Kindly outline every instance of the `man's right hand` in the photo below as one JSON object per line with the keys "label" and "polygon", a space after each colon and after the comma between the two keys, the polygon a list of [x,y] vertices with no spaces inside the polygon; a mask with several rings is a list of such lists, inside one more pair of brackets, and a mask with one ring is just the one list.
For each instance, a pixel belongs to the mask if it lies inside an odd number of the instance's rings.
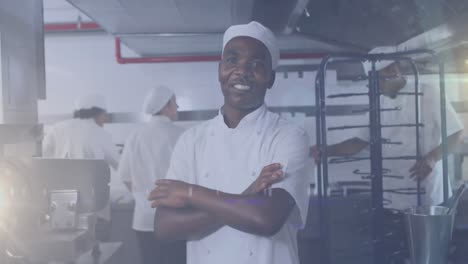
{"label": "man's right hand", "polygon": [[281,170],[282,168],[281,164],[277,163],[273,163],[264,167],[261,172],[257,179],[241,194],[255,194],[263,191],[270,187],[273,184],[282,180],[284,172]]}

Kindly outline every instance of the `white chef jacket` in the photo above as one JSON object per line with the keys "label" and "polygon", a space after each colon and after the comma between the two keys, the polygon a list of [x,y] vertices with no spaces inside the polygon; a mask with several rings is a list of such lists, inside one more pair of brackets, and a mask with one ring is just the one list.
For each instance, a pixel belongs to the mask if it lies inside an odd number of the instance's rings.
{"label": "white chef jacket", "polygon": [[[43,157],[47,158],[70,159],[101,159],[106,161],[109,166],[116,170],[118,166],[119,158],[118,152],[111,139],[111,135],[104,129],[96,124],[95,119],[71,119],[55,124],[46,134],[42,144],[43,150]],[[98,213],[99,217],[110,220],[110,207],[108,203],[105,209]]]}
{"label": "white chef jacket", "polygon": [[169,165],[172,152],[177,141],[184,129],[172,123],[168,117],[158,115],[152,117],[148,123],[143,124],[127,138],[119,166],[119,175],[124,182],[131,183],[132,191],[135,201],[135,208],[133,216],[133,229],[138,231],[151,232],[154,230],[154,221],[155,209],[151,208],[151,203],[146,200],[150,191],[154,188],[156,180],[165,178]]}
{"label": "white chef jacket", "polygon": [[305,223],[307,214],[309,198],[309,191],[308,176],[305,169],[308,161],[309,141],[308,136],[304,130],[276,114],[268,111],[265,105],[244,117],[235,129],[228,128],[221,113],[213,119],[191,129],[182,135],[175,148],[168,173],[167,178],[180,180],[228,193],[240,194],[258,177],[263,167],[272,163],[281,163],[285,167],[287,176],[284,180],[274,185],[273,188],[281,188],[285,190],[295,199],[296,205],[293,211],[278,233],[271,237],[264,237],[247,233],[225,226],[212,234],[198,240],[189,241],[187,245],[187,256],[188,264],[222,263],[227,264],[299,264],[296,237],[298,229]]}
{"label": "white chef jacket", "polygon": [[96,124],[94,119],[71,119],[56,124],[47,132],[43,141],[43,157],[70,159],[104,159],[113,169],[117,169],[119,160],[117,149],[112,142],[110,134],[104,129]]}
{"label": "white chef jacket", "polygon": [[[415,180],[410,179],[408,170],[414,165],[415,160],[383,160],[383,167],[392,170],[387,174],[394,175],[404,176],[404,179],[388,178],[384,177],[384,199],[388,208],[403,210],[411,206],[417,205],[417,199],[416,190],[417,184]],[[421,157],[438,147],[441,142],[440,94],[433,86],[421,83],[419,91],[423,93],[419,101],[419,109],[420,122],[425,126],[420,129],[420,145]],[[388,127],[382,129],[382,138],[389,139],[394,142],[400,142],[400,145],[386,144],[382,144],[382,149],[383,157],[415,156],[416,152],[416,131],[414,127]],[[381,122],[383,125],[398,124],[414,124],[416,119],[415,110],[415,99],[414,95],[399,95],[394,99],[384,96],[380,98],[381,109],[388,109],[399,107],[401,111],[385,111],[381,112]],[[443,185],[442,162],[440,161],[436,163],[432,172],[421,184],[425,192],[422,196],[422,205],[433,205],[440,204],[443,200]],[[446,109],[447,137],[463,129],[463,126],[450,103],[448,101]],[[409,83],[399,92],[414,92],[414,85]],[[369,140],[369,129],[363,129],[359,137],[365,140]],[[403,190],[407,194],[396,193]],[[402,189],[412,188],[413,190],[404,190]]]}

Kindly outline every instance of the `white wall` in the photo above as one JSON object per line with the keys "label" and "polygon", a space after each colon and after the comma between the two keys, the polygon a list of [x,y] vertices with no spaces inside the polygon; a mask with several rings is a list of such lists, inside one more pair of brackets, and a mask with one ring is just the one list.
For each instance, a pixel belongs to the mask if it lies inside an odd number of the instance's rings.
{"label": "white wall", "polygon": [[[116,62],[114,55],[114,40],[111,36],[102,34],[67,34],[63,35],[48,34],[45,39],[46,63],[47,100],[39,102],[39,114],[43,115],[71,113],[75,99],[82,95],[93,92],[103,93],[108,99],[109,112],[136,112],[140,110],[143,99],[148,89],[157,84],[167,84],[174,90],[178,97],[178,102],[181,110],[216,109],[222,105],[222,97],[217,78],[217,63],[174,63],[152,64],[131,64],[121,65]],[[274,87],[267,94],[267,104],[271,106],[312,105],[314,101],[314,83],[315,73],[305,73],[301,79],[297,74],[290,73],[286,80],[282,74],[278,74]],[[114,132],[116,142],[121,142],[126,134],[120,129]],[[124,56],[135,56],[132,52],[124,48],[123,52]],[[297,119],[300,124],[304,124],[305,120],[298,115]]]}
{"label": "white wall", "polygon": [[40,113],[65,113],[69,109],[75,98],[81,95],[91,92],[99,92],[107,96],[110,111],[117,112],[131,112],[138,111],[146,91],[153,85],[160,83],[167,83],[179,94],[181,109],[191,109],[191,104],[187,102],[187,98],[201,94],[197,92],[201,87],[209,87],[216,83],[208,78],[208,73],[215,69],[215,65],[208,63],[178,64],[142,64],[118,65],[114,56],[114,41],[109,35],[99,35],[74,35],[64,36],[46,35],[46,68],[48,99],[40,104]]}
{"label": "white wall", "polygon": [[[217,63],[173,63],[151,64],[134,64],[118,65],[114,56],[114,41],[112,37],[105,35],[76,35],[46,35],[46,52],[47,82],[48,99],[40,104],[40,112],[44,114],[63,112],[70,108],[70,105],[77,96],[93,91],[100,91],[108,97],[110,110],[115,112],[126,111],[138,111],[146,90],[159,83],[165,83],[175,90],[180,102],[181,110],[216,108],[222,103],[222,99],[217,79]],[[312,89],[314,75],[306,73],[303,79],[299,79],[296,74],[289,74],[289,78],[285,79],[279,73],[275,86],[269,95],[268,100],[270,105],[290,105],[292,100],[298,105],[310,104],[313,95],[312,90],[304,86],[308,83]],[[125,56],[133,56],[130,52],[124,49]]]}
{"label": "white wall", "polygon": [[[150,64],[131,64],[121,65],[116,62],[114,55],[114,40],[111,36],[103,34],[48,34],[45,39],[46,59],[47,100],[39,102],[39,111],[40,115],[49,114],[62,114],[71,112],[74,100],[81,95],[93,92],[103,93],[107,98],[110,112],[135,112],[140,110],[141,104],[147,90],[157,84],[167,84],[176,92],[181,110],[212,109],[218,108],[222,103],[222,97],[217,79],[217,63],[172,63]],[[271,106],[310,105],[314,103],[314,83],[315,73],[306,73],[303,78],[298,78],[298,74],[290,73],[286,80],[282,74],[278,74],[274,87],[267,94],[267,104]],[[330,103],[361,103],[361,98],[347,99],[341,100],[331,100]],[[449,89],[451,98],[456,98],[458,94],[458,89]],[[124,48],[123,52],[124,56],[135,56],[130,51]],[[349,89],[343,83],[338,91],[345,91]],[[364,88],[364,84],[356,83],[352,85]],[[455,78],[448,76],[448,82]]]}
{"label": "white wall", "polygon": [[[116,61],[114,55],[114,40],[111,36],[103,34],[67,34],[63,35],[48,34],[45,39],[47,100],[39,102],[39,115],[71,113],[73,107],[73,103],[76,98],[87,93],[96,92],[104,94],[107,98],[110,112],[139,112],[144,97],[148,89],[157,84],[167,84],[174,90],[178,97],[178,102],[181,110],[216,109],[222,105],[222,97],[217,79],[217,63],[174,63],[152,64],[135,64],[119,65]],[[314,96],[314,85],[315,73],[305,73],[303,78],[298,78],[298,74],[290,73],[287,80],[279,73],[273,89],[268,92],[266,100],[269,106],[313,105],[315,101]],[[329,93],[346,92],[360,90],[365,91],[365,83],[340,83],[329,88]],[[115,143],[122,143],[132,126],[127,125],[114,125],[106,127],[112,132]],[[362,123],[366,123],[362,115],[357,117],[342,117],[329,119],[329,125],[348,125]],[[299,124],[305,126],[314,143],[315,133],[314,119],[298,115],[293,119]],[[366,97],[349,98],[329,100],[328,104],[364,104],[368,101]],[[329,133],[329,142],[333,143],[353,136],[353,131]],[[458,89],[451,88],[449,94],[449,98],[456,99],[458,95]],[[124,56],[134,56],[131,51],[124,48],[123,52]],[[457,82],[458,77],[448,77],[450,83]],[[331,78],[327,83],[334,83],[334,75],[330,74]],[[431,77],[423,77],[423,79],[434,79]]]}
{"label": "white wall", "polygon": [[[102,34],[68,34],[62,35],[48,34],[45,39],[46,59],[46,75],[47,99],[39,102],[39,114],[43,115],[72,113],[74,100],[80,96],[88,93],[97,92],[104,94],[107,98],[108,107],[110,112],[139,112],[147,90],[157,84],[168,84],[177,94],[180,110],[217,109],[222,105],[222,97],[217,78],[217,63],[175,63],[153,64],[133,64],[121,65],[116,62],[114,55],[114,39],[110,36]],[[305,73],[302,79],[296,74],[289,74],[288,78],[284,79],[282,74],[278,74],[276,84],[267,96],[267,104],[271,106],[310,105],[314,103],[314,95],[313,88],[315,73]],[[122,143],[132,126],[126,125],[113,125],[105,127],[111,132],[116,143]],[[129,50],[123,49],[124,56],[135,56]],[[297,120],[302,126],[305,122],[305,118],[297,116]],[[313,128],[311,119],[307,127]]]}

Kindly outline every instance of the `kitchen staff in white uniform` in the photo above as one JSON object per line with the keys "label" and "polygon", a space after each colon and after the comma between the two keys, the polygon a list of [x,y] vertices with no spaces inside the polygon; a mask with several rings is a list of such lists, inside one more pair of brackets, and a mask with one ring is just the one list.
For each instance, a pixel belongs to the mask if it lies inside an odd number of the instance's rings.
{"label": "kitchen staff in white uniform", "polygon": [[[75,103],[75,110],[73,119],[60,122],[54,125],[48,130],[42,143],[43,151],[43,157],[49,158],[68,159],[101,159],[106,161],[109,166],[115,170],[118,168],[119,157],[117,149],[113,143],[110,135],[103,127],[108,118],[106,110],[107,109],[104,97],[97,94],[91,94],[79,98]],[[110,221],[110,202],[98,215],[99,220]],[[103,223],[98,225],[98,229],[101,227],[107,229],[108,224]],[[108,236],[108,230],[106,230],[103,235]]]}
{"label": "kitchen staff in white uniform", "polygon": [[165,263],[170,264],[185,263],[185,243],[158,243],[153,235],[155,210],[147,200],[149,193],[153,188],[156,180],[165,178],[167,172],[174,147],[183,129],[173,123],[177,118],[177,109],[176,96],[167,86],[159,86],[150,90],[143,104],[143,112],[151,117],[148,123],[143,124],[129,135],[125,143],[119,167],[119,175],[132,193],[135,199],[135,207],[133,217],[133,228],[136,232],[143,264],[157,263],[161,264]]}
{"label": "kitchen staff in white uniform", "polygon": [[[258,22],[252,22],[248,24],[232,26],[224,33],[222,59],[219,64],[218,77],[224,98],[224,104],[218,116],[191,129],[183,134],[176,146],[166,180],[159,181],[149,198],[157,208],[155,220],[155,236],[160,240],[190,239],[187,243],[187,264],[221,263],[226,264],[299,264],[296,237],[297,231],[305,222],[308,206],[308,176],[304,170],[308,161],[309,138],[303,129],[269,111],[264,104],[265,93],[274,85],[275,71],[279,58],[279,52],[274,34]],[[273,183],[270,191],[261,191]]]}
{"label": "kitchen staff in white uniform", "polygon": [[[417,205],[417,178],[421,178],[422,196],[422,205],[436,205],[443,202],[443,181],[441,160],[443,155],[441,141],[440,92],[433,86],[421,83],[418,91],[423,93],[419,101],[419,121],[424,125],[420,129],[420,149],[422,158],[419,162],[413,159],[403,160],[383,160],[383,168],[391,170],[387,174],[395,176],[402,176],[402,178],[388,177],[384,176],[383,180],[385,207],[389,209],[396,209],[394,217],[387,211],[387,219],[402,220],[400,211]],[[380,88],[383,95],[380,99],[381,109],[401,109],[397,111],[381,111],[381,121],[382,125],[405,124],[416,124],[414,95],[406,95],[397,93],[414,93],[414,82],[408,82],[401,74],[399,63],[391,61],[378,61],[375,68],[379,73]],[[386,127],[381,130],[383,138],[399,144],[382,144],[382,150],[383,157],[416,156],[416,136],[414,127]],[[359,131],[355,138],[337,144],[328,148],[329,153],[333,155],[353,155],[368,146],[369,136],[369,129],[365,128]],[[461,139],[463,131],[463,126],[450,103],[446,103],[446,115],[448,152],[452,153]],[[393,47],[379,47],[369,53],[389,53],[398,51]],[[405,242],[403,223],[399,223],[403,230],[393,232],[402,234],[401,240]],[[371,63],[367,62],[363,65],[367,74],[371,69]]]}
{"label": "kitchen staff in white uniform", "polygon": [[111,136],[103,127],[108,118],[106,110],[106,105],[104,97],[96,94],[80,97],[75,103],[75,107],[74,118],[72,119],[57,123],[48,130],[43,141],[43,157],[77,159],[104,159],[113,169],[117,170],[119,158],[117,150],[111,140]]}
{"label": "kitchen staff in white uniform", "polygon": [[[388,174],[404,176],[403,179],[384,177],[384,197],[388,202],[386,207],[394,209],[403,210],[411,206],[417,205],[416,186],[415,177],[419,177],[425,193],[422,197],[422,205],[433,205],[440,204],[443,200],[443,183],[441,157],[442,159],[440,104],[440,92],[434,87],[425,83],[420,83],[419,91],[423,93],[419,101],[419,120],[424,126],[420,128],[420,148],[422,159],[418,162],[411,160],[384,160],[383,167],[392,170]],[[402,95],[397,93],[414,93],[414,82],[408,82],[401,74],[399,64],[392,61],[381,61],[376,63],[376,68],[379,72],[380,88],[383,94],[380,99],[381,109],[388,109],[397,108],[401,111],[381,111],[381,121],[382,125],[401,124],[412,124],[416,123],[415,112],[415,104],[414,95]],[[383,144],[383,157],[416,156],[416,136],[414,127],[384,127],[382,131],[382,137],[401,144]],[[367,146],[369,138],[369,129],[365,128],[359,131],[355,138],[338,144],[328,148],[329,152],[334,155],[353,154],[358,152]],[[448,152],[452,153],[456,145],[460,142],[463,130],[463,126],[450,103],[446,104],[446,113]],[[396,52],[395,47],[377,47],[369,53],[385,53]],[[364,65],[366,72],[370,71],[372,65],[368,61]]]}

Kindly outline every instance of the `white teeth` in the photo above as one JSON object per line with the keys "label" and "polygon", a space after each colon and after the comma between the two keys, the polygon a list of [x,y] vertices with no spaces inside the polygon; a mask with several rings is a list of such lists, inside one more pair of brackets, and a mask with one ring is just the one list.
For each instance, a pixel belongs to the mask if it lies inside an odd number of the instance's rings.
{"label": "white teeth", "polygon": [[247,85],[237,84],[233,86],[235,87],[233,88],[244,91],[250,90],[250,86]]}

